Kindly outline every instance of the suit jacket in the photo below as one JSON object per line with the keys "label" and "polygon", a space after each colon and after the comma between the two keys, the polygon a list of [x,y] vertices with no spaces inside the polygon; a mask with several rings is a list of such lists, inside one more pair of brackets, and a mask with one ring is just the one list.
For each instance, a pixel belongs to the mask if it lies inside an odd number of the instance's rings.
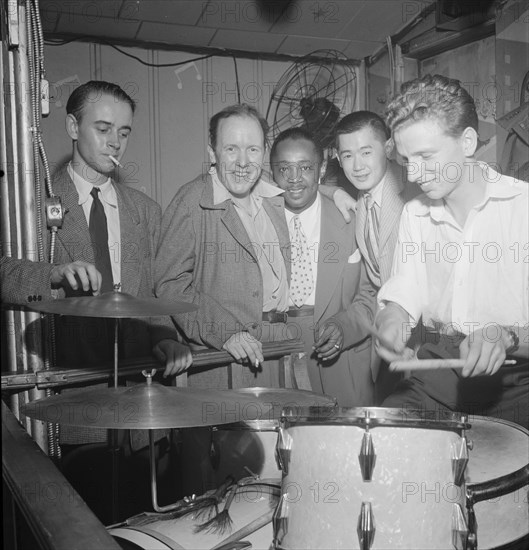
{"label": "suit jacket", "polygon": [[[137,190],[112,182],[116,190],[120,220],[121,246],[121,291],[136,296],[150,297],[154,295],[153,271],[155,252],[159,237],[161,220],[161,208],[156,202]],[[75,317],[59,317],[57,324],[57,364],[76,367],[80,364],[97,364],[104,360],[111,360],[108,350],[112,348],[112,330],[109,335],[107,320]],[[66,263],[79,260],[95,263],[88,226],[82,206],[78,204],[79,196],[65,166],[55,175],[53,188],[55,194],[61,197],[65,215],[63,224],[57,233],[54,263]],[[151,346],[148,331],[148,320],[126,320],[122,323],[120,356],[125,357],[150,354]],[[66,295],[61,289],[60,296]]]}
{"label": "suit jacket", "polygon": [[1,298],[2,302],[21,305],[35,301],[47,300],[52,298],[50,278],[53,265],[45,262],[35,262],[25,259],[20,259],[2,256],[0,262]]}
{"label": "suit jacket", "polygon": [[321,327],[326,321],[334,321],[342,327],[344,338],[341,354],[333,361],[320,363],[319,368],[324,392],[338,397],[339,404],[343,406],[373,405],[373,382],[369,370],[370,346],[369,335],[364,326],[373,324],[376,290],[367,277],[366,271],[356,244],[354,223],[347,224],[332,201],[321,194],[321,224],[318,263],[318,274],[315,293],[314,324]]}
{"label": "suit jacket", "polygon": [[[183,186],[176,194],[163,216],[161,241],[156,258],[156,295],[167,299],[184,300],[198,305],[198,311],[187,314],[173,316],[174,325],[165,327],[158,332],[156,339],[175,338],[175,327],[179,328],[192,343],[220,349],[232,334],[245,329],[261,341],[262,308],[263,304],[262,287],[262,278],[253,246],[243,225],[231,201],[214,204],[211,175],[199,177]],[[263,198],[263,206],[276,230],[279,242],[279,248],[284,258],[288,258],[289,248],[288,230],[284,214],[284,202],[282,196]],[[288,277],[290,276],[290,266],[285,259]]]}
{"label": "suit jacket", "polygon": [[[404,204],[420,193],[420,189],[414,184],[407,183],[405,169],[393,161],[389,161],[382,196],[379,224],[379,264],[381,285],[385,283],[390,277],[398,234],[400,219]],[[365,239],[365,226],[366,222],[364,193],[360,193],[356,221],[356,236],[359,248],[364,258],[368,257]],[[381,362],[372,345],[371,362],[371,370],[375,381],[377,377]]]}

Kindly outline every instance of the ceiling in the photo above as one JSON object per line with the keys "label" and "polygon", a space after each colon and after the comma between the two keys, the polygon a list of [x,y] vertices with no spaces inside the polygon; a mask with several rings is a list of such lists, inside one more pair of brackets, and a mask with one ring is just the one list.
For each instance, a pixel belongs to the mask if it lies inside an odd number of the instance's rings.
{"label": "ceiling", "polygon": [[107,0],[96,2],[92,0],[40,0],[41,19],[46,38],[78,38],[108,41],[112,43],[188,50],[206,48],[281,56],[303,56],[320,49],[332,49],[340,51],[348,58],[358,60],[375,53],[385,42],[387,36],[394,34],[411,21],[434,0],[173,0]]}

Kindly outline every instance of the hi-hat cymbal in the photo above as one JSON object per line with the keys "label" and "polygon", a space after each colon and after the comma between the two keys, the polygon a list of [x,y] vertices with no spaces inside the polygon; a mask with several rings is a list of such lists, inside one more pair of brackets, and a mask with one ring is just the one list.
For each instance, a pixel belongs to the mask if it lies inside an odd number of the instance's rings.
{"label": "hi-hat cymbal", "polygon": [[87,388],[72,391],[28,403],[21,407],[22,414],[40,420],[52,423],[86,427],[120,429],[147,429],[180,428],[220,425],[230,423],[252,421],[270,413],[270,405],[261,402],[251,395],[245,395],[232,390],[205,390],[201,389],[168,387],[155,383],[114,388]]}
{"label": "hi-hat cymbal", "polygon": [[45,313],[86,317],[115,318],[145,317],[163,315],[171,315],[190,312],[196,310],[198,306],[186,302],[161,300],[157,298],[138,298],[126,293],[112,291],[96,296],[87,296],[67,298],[28,304],[28,308]]}

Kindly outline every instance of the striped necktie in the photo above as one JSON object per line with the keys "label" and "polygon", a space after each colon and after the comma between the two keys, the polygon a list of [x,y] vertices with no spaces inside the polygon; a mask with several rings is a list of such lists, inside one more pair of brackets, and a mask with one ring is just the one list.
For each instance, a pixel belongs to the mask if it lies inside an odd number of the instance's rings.
{"label": "striped necktie", "polygon": [[113,290],[113,280],[109,249],[108,246],[108,233],[107,220],[103,205],[99,198],[100,189],[94,186],[90,194],[93,199],[89,219],[89,231],[94,252],[95,265],[102,275],[101,293]]}
{"label": "striped necktie", "polygon": [[297,307],[301,307],[312,293],[313,287],[313,277],[311,260],[306,238],[302,230],[299,216],[293,217],[294,231],[291,242],[292,267],[290,293],[291,299]]}
{"label": "striped necktie", "polygon": [[365,194],[366,208],[366,220],[364,236],[370,262],[377,278],[380,278],[380,272],[378,259],[379,257],[379,224],[377,208],[372,196],[368,193]]}

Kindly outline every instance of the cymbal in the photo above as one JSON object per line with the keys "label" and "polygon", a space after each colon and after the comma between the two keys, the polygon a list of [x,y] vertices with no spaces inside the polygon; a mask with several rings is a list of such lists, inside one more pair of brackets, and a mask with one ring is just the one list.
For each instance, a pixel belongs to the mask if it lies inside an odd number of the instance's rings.
{"label": "cymbal", "polygon": [[[285,388],[250,387],[233,390],[235,393],[250,399],[252,403],[259,403],[263,405],[263,409],[264,415],[256,420],[276,420],[280,418],[283,407],[288,407],[295,409],[314,406],[325,407],[332,407],[336,406],[337,402],[335,398],[326,395],[315,393],[310,391]],[[266,411],[266,404],[271,408]]]}
{"label": "cymbal", "polygon": [[34,310],[47,313],[85,317],[114,318],[145,317],[163,315],[171,315],[189,312],[198,309],[198,306],[187,302],[162,300],[157,298],[138,298],[126,293],[112,291],[96,296],[86,296],[31,303],[27,306]]}
{"label": "cymbal", "polygon": [[206,390],[194,388],[181,388],[164,386],[156,383],[115,388],[84,388],[27,403],[20,408],[22,414],[46,422],[85,427],[120,429],[153,429],[198,427],[250,421],[255,420],[257,416],[269,414],[270,406],[257,401],[254,396],[241,394],[233,390]]}

